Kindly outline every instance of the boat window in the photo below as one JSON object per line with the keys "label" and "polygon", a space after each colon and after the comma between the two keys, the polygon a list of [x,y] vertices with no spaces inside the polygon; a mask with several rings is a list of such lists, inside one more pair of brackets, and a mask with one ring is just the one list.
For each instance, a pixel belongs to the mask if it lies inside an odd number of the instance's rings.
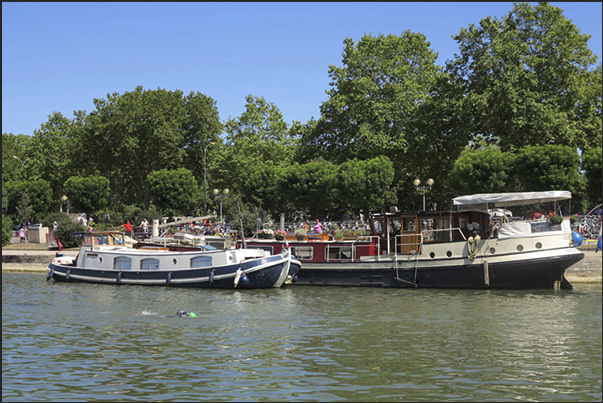
{"label": "boat window", "polygon": [[544,221],[546,222],[536,222],[530,223],[531,227],[531,231],[532,233],[536,232],[540,232],[557,231],[561,230],[561,225],[559,224],[552,225],[548,222]]}
{"label": "boat window", "polygon": [[423,241],[425,242],[429,242],[433,241],[434,232],[433,231],[433,221],[432,217],[427,219],[423,219],[422,222],[422,227]]}
{"label": "boat window", "polygon": [[390,221],[390,232],[395,233],[401,231],[401,219],[399,218],[391,218]]}
{"label": "boat window", "polygon": [[383,232],[384,223],[384,219],[382,218],[378,219],[374,219],[372,222],[373,224],[373,228],[374,232],[378,233]]}
{"label": "boat window", "polygon": [[191,268],[211,267],[212,265],[212,258],[209,256],[199,256],[201,257],[192,258],[191,261]]}
{"label": "boat window", "polygon": [[353,250],[353,246],[328,246],[326,249],[326,260],[350,260],[354,258]]}
{"label": "boat window", "polygon": [[148,258],[146,259],[142,259],[141,264],[141,270],[158,270],[159,268],[159,260],[157,259],[152,258]]}
{"label": "boat window", "polygon": [[464,229],[466,229],[468,225],[468,218],[466,217],[459,217],[459,225],[458,223],[459,228]]}
{"label": "boat window", "polygon": [[446,218],[440,217],[436,219],[436,228],[441,231],[437,231],[435,234],[435,240],[440,241],[450,241],[451,239],[451,235],[450,231],[444,231],[445,229],[449,229],[450,227],[450,222],[449,218]]}
{"label": "boat window", "polygon": [[113,242],[113,245],[122,245],[124,244],[123,239],[124,238],[120,236],[112,235]]}
{"label": "boat window", "polygon": [[295,247],[297,246],[292,246],[291,249],[292,249],[292,253],[297,259],[302,260],[309,260],[313,259],[313,254],[314,248],[310,246],[306,246],[300,247],[302,246]]}
{"label": "boat window", "polygon": [[95,235],[93,236],[94,240],[94,245],[109,245],[109,240],[108,235],[104,234],[102,235]]}
{"label": "boat window", "polygon": [[131,270],[131,258],[127,257],[116,257],[114,260],[114,269],[119,270]]}
{"label": "boat window", "polygon": [[414,217],[412,218],[404,218],[404,230],[407,231],[412,232],[416,232],[416,222]]}

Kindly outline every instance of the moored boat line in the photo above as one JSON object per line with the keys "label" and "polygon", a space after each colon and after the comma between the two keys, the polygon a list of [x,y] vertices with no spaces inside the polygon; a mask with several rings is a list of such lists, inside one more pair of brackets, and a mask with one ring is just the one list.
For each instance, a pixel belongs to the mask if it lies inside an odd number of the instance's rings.
{"label": "moored boat line", "polygon": [[[304,264],[298,274],[298,285],[318,285],[433,288],[535,289],[571,288],[571,284],[564,275],[566,270],[584,258],[584,253],[579,248],[583,238],[571,230],[568,218],[557,224],[549,223],[546,219],[533,221],[511,221],[500,217],[497,222],[488,206],[500,207],[549,201],[565,200],[571,198],[570,192],[562,191],[471,195],[455,199],[454,204],[459,208],[449,211],[398,212],[373,214],[369,218],[370,234],[351,240],[289,240],[294,255]],[[286,242],[272,239],[246,239],[247,247],[258,247],[273,253],[280,253]]]}
{"label": "moored boat line", "polygon": [[233,288],[244,289],[280,287],[287,281],[293,282],[300,266],[299,262],[292,257],[288,248],[275,255],[256,249],[219,249],[208,246],[201,246],[193,248],[147,247],[125,247],[122,233],[114,231],[80,233],[84,241],[77,256],[56,256],[48,266],[47,280],[63,282],[81,282],[105,284],[208,288]]}

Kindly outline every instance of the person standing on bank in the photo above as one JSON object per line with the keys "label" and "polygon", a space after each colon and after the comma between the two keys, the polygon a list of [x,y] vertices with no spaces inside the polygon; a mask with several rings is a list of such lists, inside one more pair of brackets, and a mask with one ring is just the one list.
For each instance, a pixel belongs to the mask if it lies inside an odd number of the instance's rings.
{"label": "person standing on bank", "polygon": [[19,229],[18,233],[20,238],[20,242],[22,243],[26,243],[26,241],[25,230],[23,226]]}

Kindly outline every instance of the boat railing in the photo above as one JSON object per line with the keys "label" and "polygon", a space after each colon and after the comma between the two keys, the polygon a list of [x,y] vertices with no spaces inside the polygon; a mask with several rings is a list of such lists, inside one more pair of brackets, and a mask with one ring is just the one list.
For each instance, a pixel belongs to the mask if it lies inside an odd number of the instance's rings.
{"label": "boat railing", "polygon": [[400,234],[395,237],[394,253],[403,255],[414,254],[420,254],[423,249],[423,245],[427,242],[440,241],[440,242],[453,241],[455,237],[454,234],[456,233],[460,234],[459,238],[466,242],[466,237],[460,228],[447,228],[443,229],[435,229],[425,230],[419,234],[415,233],[409,234]]}
{"label": "boat railing", "polygon": [[453,228],[433,229],[424,229],[421,234],[422,239],[421,240],[422,243],[429,242],[450,242],[455,240],[454,234],[457,233],[460,235],[456,239],[465,241],[466,237],[462,230],[457,227]]}

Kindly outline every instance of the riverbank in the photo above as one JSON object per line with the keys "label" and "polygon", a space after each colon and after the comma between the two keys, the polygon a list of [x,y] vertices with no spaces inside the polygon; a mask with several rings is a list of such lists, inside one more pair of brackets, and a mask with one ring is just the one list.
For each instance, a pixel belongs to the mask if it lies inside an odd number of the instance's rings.
{"label": "riverbank", "polygon": [[[29,244],[15,244],[2,248],[2,271],[33,271],[46,272],[46,267],[56,255],[58,251],[56,247],[46,247],[45,245]],[[603,251],[595,252],[596,242],[587,242],[579,248],[585,253],[585,258],[566,270],[565,276],[570,283],[602,283]],[[80,248],[74,248],[72,249],[66,249],[61,252],[66,256],[76,256]]]}

